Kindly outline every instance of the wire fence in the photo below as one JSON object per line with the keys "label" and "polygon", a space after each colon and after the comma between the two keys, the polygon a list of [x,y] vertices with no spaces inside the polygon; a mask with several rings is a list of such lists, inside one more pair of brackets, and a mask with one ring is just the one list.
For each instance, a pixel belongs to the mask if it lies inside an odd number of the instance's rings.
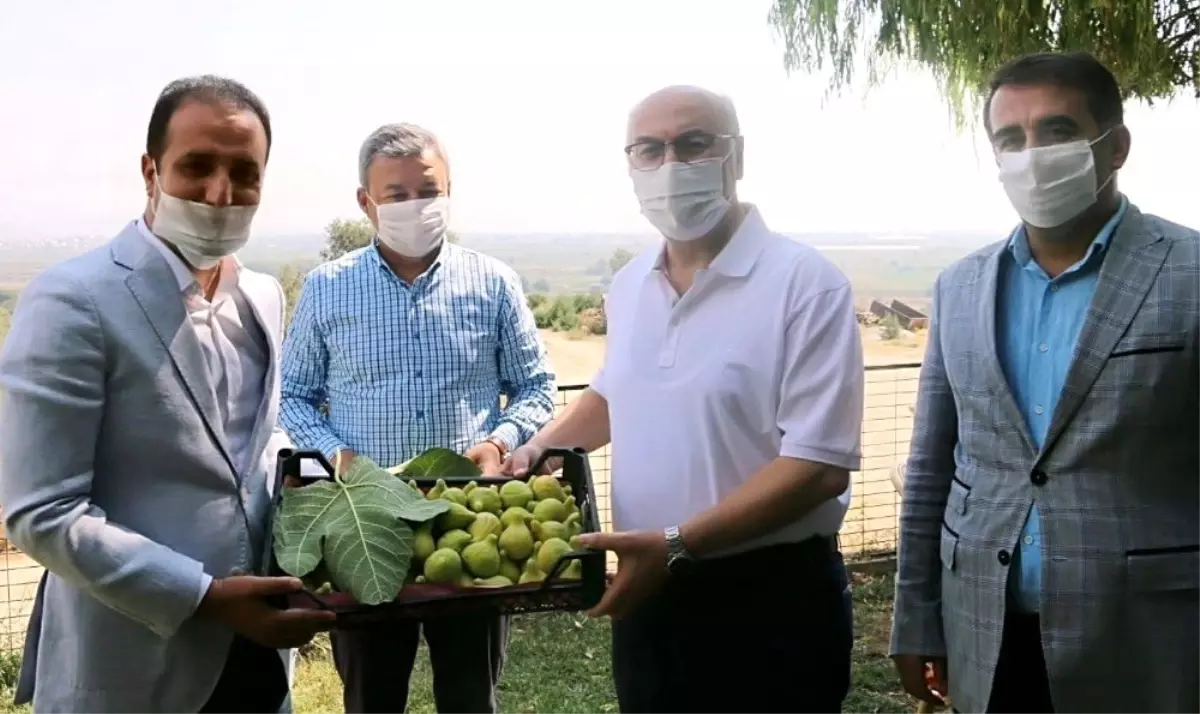
{"label": "wire fence", "polygon": [[[899,497],[893,484],[892,471],[906,458],[912,425],[912,414],[920,363],[870,366],[866,367],[866,395],[863,425],[863,469],[852,475],[852,501],[840,535],[841,548],[848,558],[878,557],[894,552],[897,540]],[[18,652],[23,644],[27,621],[42,569],[27,556],[11,548],[0,528],[0,567],[0,652]],[[605,530],[611,528],[610,485],[610,451],[607,447],[590,455],[600,517]],[[559,412],[585,389],[586,384],[560,386],[557,405]]]}

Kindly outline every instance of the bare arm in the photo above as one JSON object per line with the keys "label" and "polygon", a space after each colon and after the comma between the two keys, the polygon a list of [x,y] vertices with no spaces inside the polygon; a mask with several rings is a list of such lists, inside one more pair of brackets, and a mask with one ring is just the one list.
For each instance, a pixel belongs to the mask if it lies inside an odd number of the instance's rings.
{"label": "bare arm", "polygon": [[589,452],[599,449],[607,445],[610,440],[610,426],[607,400],[592,387],[588,387],[565,408],[562,414],[553,420],[529,442],[538,449],[553,447],[582,448]]}
{"label": "bare arm", "polygon": [[891,650],[893,655],[906,654],[939,657],[946,656],[941,614],[941,567],[939,556],[941,525],[955,468],[954,457],[958,426],[955,400],[947,378],[940,339],[939,301],[940,279],[936,283],[925,358],[922,367],[902,500]]}

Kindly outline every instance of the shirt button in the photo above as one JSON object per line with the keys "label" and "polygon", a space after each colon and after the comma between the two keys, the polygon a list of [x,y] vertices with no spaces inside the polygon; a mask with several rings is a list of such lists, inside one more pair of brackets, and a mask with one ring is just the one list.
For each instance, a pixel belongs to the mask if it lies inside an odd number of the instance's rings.
{"label": "shirt button", "polygon": [[1049,288],[1051,292],[1057,292],[1058,288],[1058,284],[1051,284],[1050,288]]}
{"label": "shirt button", "polygon": [[417,410],[415,413],[416,418],[421,419],[424,415],[424,411],[422,410]]}
{"label": "shirt button", "polygon": [[1008,566],[1011,561],[1011,555],[1007,550],[1001,549],[997,555],[998,562],[1003,566]]}
{"label": "shirt button", "polygon": [[1034,541],[1032,537],[1027,535],[1023,539],[1023,543],[1028,546],[1032,545]]}
{"label": "shirt button", "polygon": [[1040,415],[1044,414],[1044,407],[1041,405],[1036,405],[1034,409],[1035,414]]}
{"label": "shirt button", "polygon": [[416,370],[414,374],[415,377],[419,378],[422,376],[423,372],[422,370]]}
{"label": "shirt button", "polygon": [[1032,472],[1030,479],[1032,484],[1036,486],[1042,486],[1046,484],[1048,480],[1048,476],[1044,471],[1037,469]]}
{"label": "shirt button", "polygon": [[1048,351],[1048,345],[1045,343],[1041,343],[1038,348],[1040,352],[1044,353]]}
{"label": "shirt button", "polygon": [[419,332],[414,332],[413,334],[413,338],[414,340],[418,340],[419,338]]}

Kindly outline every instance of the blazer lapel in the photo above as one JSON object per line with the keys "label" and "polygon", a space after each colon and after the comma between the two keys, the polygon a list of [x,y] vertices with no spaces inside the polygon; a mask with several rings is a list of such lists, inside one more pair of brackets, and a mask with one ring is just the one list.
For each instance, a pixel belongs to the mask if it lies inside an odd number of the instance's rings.
{"label": "blazer lapel", "polygon": [[156,336],[166,349],[180,379],[202,418],[207,429],[233,473],[237,473],[221,424],[214,388],[209,378],[199,339],[189,325],[179,286],[166,261],[147,245],[137,259],[130,260],[128,256],[136,251],[134,242],[143,240],[134,226],[118,238],[114,251],[114,259],[132,270],[126,281],[126,285],[143,311]]}
{"label": "blazer lapel", "polygon": [[1154,282],[1167,256],[1169,244],[1159,236],[1143,232],[1144,222],[1139,211],[1131,205],[1109,244],[1101,269],[1096,289],[1083,324],[1070,367],[1040,455],[1048,453],[1080,407],[1116,345],[1127,330]]}
{"label": "blazer lapel", "polygon": [[1018,431],[1025,447],[1030,454],[1036,453],[1036,449],[1023,415],[1019,409],[1001,366],[996,337],[996,323],[998,304],[998,290],[1000,285],[1002,262],[1008,250],[1008,243],[1004,242],[985,264],[983,273],[980,279],[977,293],[980,297],[979,306],[980,313],[976,324],[982,325],[983,332],[982,339],[985,346],[983,358],[990,373],[995,387],[995,396],[1004,415],[1010,423],[1018,425]]}

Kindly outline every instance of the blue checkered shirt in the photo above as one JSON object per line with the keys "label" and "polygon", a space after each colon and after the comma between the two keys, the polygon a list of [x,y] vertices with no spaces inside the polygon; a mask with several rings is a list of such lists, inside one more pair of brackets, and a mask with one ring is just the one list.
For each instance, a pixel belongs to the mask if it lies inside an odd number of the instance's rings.
{"label": "blue checkered shirt", "polygon": [[[385,466],[395,465],[433,447],[448,447],[461,453],[491,436],[514,448],[525,442],[553,417],[555,380],[516,273],[502,262],[447,242],[430,268],[409,285],[392,272],[373,244],[318,267],[306,276],[284,343],[281,372],[281,423],[299,449],[318,449],[331,459],[338,448],[350,449]],[[501,410],[501,394],[508,400]]]}

